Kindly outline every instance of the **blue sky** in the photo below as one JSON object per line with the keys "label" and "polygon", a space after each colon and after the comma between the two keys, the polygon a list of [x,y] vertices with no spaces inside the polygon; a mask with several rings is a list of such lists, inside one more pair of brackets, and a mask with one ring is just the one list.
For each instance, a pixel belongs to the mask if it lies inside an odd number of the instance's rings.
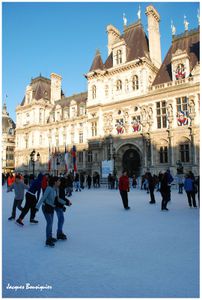
{"label": "blue sky", "polygon": [[197,11],[200,2],[83,2],[4,2],[2,6],[2,96],[3,102],[8,94],[6,101],[8,112],[15,122],[15,108],[23,99],[26,87],[30,82],[32,78],[36,77],[41,73],[42,76],[49,78],[52,72],[59,73],[62,77],[62,88],[66,96],[70,96],[74,93],[79,93],[87,90],[87,81],[83,75],[88,72],[91,66],[96,50],[99,49],[101,53],[103,61],[107,59],[107,37],[106,28],[110,23],[123,32],[123,21],[122,16],[124,12],[128,21],[128,25],[137,21],[137,14],[139,3],[141,6],[141,19],[145,31],[147,34],[147,18],[145,14],[146,5],[153,4],[159,13],[161,18],[160,26],[162,55],[162,61],[171,45],[171,18],[177,30],[176,34],[184,33],[184,15],[186,15],[189,25],[189,30],[198,27]]}

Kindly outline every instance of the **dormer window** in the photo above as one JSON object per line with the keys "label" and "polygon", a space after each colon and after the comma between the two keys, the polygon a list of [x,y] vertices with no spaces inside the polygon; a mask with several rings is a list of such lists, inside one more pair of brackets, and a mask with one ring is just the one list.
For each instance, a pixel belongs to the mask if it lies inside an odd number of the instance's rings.
{"label": "dormer window", "polygon": [[121,50],[117,50],[117,64],[121,64],[122,62],[122,51]]}
{"label": "dormer window", "polygon": [[116,85],[116,90],[118,91],[122,90],[122,81],[121,80],[117,80]]}
{"label": "dormer window", "polygon": [[139,88],[139,83],[138,76],[136,75],[134,75],[132,79],[132,86],[133,90],[138,90]]}
{"label": "dormer window", "polygon": [[92,99],[96,99],[96,86],[94,84],[92,87]]}

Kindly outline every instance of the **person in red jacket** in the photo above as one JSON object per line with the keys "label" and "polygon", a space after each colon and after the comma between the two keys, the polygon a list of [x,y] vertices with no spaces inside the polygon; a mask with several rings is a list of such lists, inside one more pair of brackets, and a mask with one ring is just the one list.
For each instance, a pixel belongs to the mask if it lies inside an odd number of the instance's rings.
{"label": "person in red jacket", "polygon": [[49,178],[48,174],[44,174],[42,180],[41,186],[42,190],[43,195],[48,185],[48,176]]}
{"label": "person in red jacket", "polygon": [[128,200],[129,184],[129,179],[127,175],[127,171],[123,171],[122,175],[119,179],[119,189],[123,204],[123,205],[126,210],[130,209],[130,207],[128,205]]}

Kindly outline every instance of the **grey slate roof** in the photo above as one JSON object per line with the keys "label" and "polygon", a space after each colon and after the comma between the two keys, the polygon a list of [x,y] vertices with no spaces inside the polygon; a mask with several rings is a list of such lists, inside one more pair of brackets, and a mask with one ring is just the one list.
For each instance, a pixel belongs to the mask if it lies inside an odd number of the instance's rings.
{"label": "grey slate roof", "polygon": [[192,30],[184,33],[173,38],[172,44],[161,66],[153,83],[153,85],[159,84],[171,81],[172,80],[171,65],[172,54],[176,52],[178,48],[179,49],[183,51],[186,50],[186,51],[190,58],[190,72],[192,71],[196,64],[200,61],[199,54],[200,50],[199,46],[200,42],[200,36],[199,27],[198,29]]}
{"label": "grey slate roof", "polygon": [[[129,26],[125,27],[123,35],[120,37],[126,42],[127,52],[126,62],[128,62],[136,59],[140,57],[145,57],[149,58],[149,48],[148,39],[143,29],[143,27],[140,21],[137,22]],[[103,65],[101,57],[99,52],[99,56],[95,56],[94,60],[91,67],[89,71],[91,71],[95,70],[95,66],[101,70],[106,69],[113,67],[113,61],[112,52],[111,52]]]}

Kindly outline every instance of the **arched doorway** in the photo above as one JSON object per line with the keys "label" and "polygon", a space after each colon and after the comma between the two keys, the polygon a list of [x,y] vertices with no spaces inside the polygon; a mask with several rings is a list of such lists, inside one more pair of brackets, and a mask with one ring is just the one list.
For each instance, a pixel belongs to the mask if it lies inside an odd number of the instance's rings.
{"label": "arched doorway", "polygon": [[141,166],[140,155],[138,151],[134,149],[128,149],[128,151],[127,149],[123,155],[122,162],[122,164],[123,170],[127,170],[129,176],[135,175],[138,176],[140,175]]}

